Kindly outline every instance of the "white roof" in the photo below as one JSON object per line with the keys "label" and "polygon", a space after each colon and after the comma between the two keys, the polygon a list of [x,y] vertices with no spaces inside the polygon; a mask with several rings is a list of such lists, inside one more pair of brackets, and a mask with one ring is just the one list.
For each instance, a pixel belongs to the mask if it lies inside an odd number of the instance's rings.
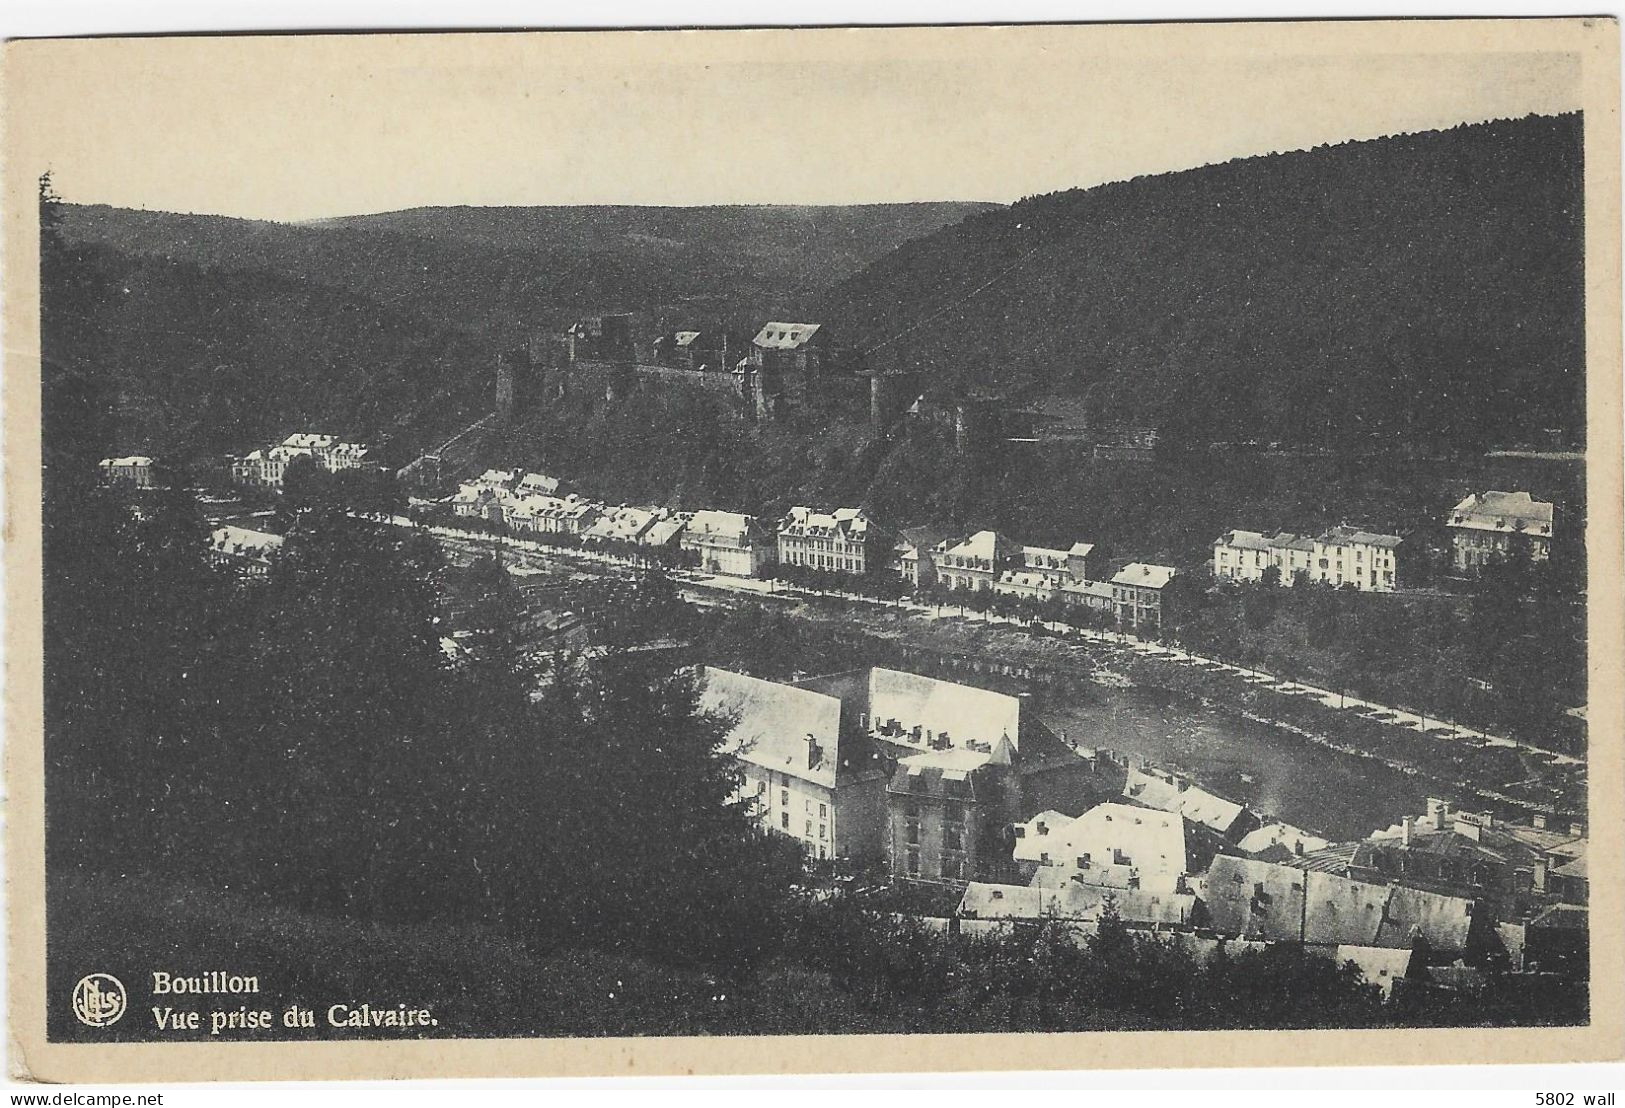
{"label": "white roof", "polygon": [[599,516],[585,534],[586,538],[598,538],[617,541],[636,542],[649,530],[658,518],[656,511],[648,508],[622,506],[609,509]]}
{"label": "white roof", "polygon": [[770,349],[793,349],[806,344],[820,328],[821,324],[811,323],[799,323],[767,322],[753,339],[754,345]]}
{"label": "white roof", "polygon": [[335,436],[323,434],[308,433],[295,433],[288,436],[280,445],[287,447],[299,449],[315,449],[331,447],[338,441]]}
{"label": "white roof", "polygon": [[1141,563],[1131,563],[1118,572],[1112,579],[1113,584],[1137,586],[1158,589],[1165,587],[1178,572],[1172,567]]}
{"label": "white roof", "polygon": [[130,456],[126,457],[105,459],[98,463],[104,467],[116,468],[139,467],[152,466],[153,458],[142,456]]}
{"label": "white roof", "polygon": [[1553,506],[1551,502],[1536,501],[1527,491],[1507,492],[1491,490],[1484,493],[1469,495],[1453,508],[1449,522],[1450,526],[1467,529],[1509,532],[1521,529],[1534,534],[1550,535],[1553,521]]}
{"label": "white roof", "polygon": [[225,525],[211,532],[211,547],[217,552],[264,559],[275,553],[283,544],[284,538],[280,535],[243,528],[232,525]]}
{"label": "white roof", "polygon": [[1277,821],[1265,825],[1250,832],[1238,842],[1239,848],[1250,853],[1260,853],[1273,846],[1280,846],[1293,854],[1314,852],[1331,845],[1329,841],[1287,824]]}
{"label": "white roof", "polygon": [[1229,531],[1215,541],[1215,546],[1224,546],[1232,548],[1268,552],[1271,548],[1270,538],[1262,533],[1238,529]]}
{"label": "white roof", "polygon": [[[837,697],[706,666],[700,704],[702,709],[734,720],[722,750],[748,763],[830,788],[836,784],[841,701]],[[819,750],[816,762],[812,758],[814,744]]]}
{"label": "white roof", "polygon": [[1242,805],[1215,795],[1193,784],[1172,782],[1131,767],[1127,772],[1123,791],[1125,796],[1162,810],[1175,813],[1221,833],[1229,830],[1244,810]]}
{"label": "white roof", "polygon": [[987,562],[996,561],[1001,554],[1007,551],[1010,545],[1009,541],[997,532],[992,530],[985,530],[974,533],[955,545],[948,539],[939,544],[938,550],[945,554]]}
{"label": "white roof", "polygon": [[712,535],[726,536],[742,541],[749,537],[754,518],[743,514],[713,510],[700,510],[695,512],[687,527],[690,533],[707,536]]}
{"label": "white roof", "polygon": [[995,744],[1003,737],[1019,748],[1020,720],[1020,702],[1017,698],[983,689],[875,666],[869,673],[869,704],[872,720],[877,724],[894,718],[906,729],[915,726],[940,734],[946,733],[957,747],[973,741]]}
{"label": "white roof", "polygon": [[1083,856],[1088,855],[1090,867],[1083,880],[1125,886],[1130,873],[1140,878],[1143,887],[1159,879],[1167,888],[1186,871],[1187,860],[1184,819],[1178,814],[1123,803],[1109,802],[1095,806],[1074,819],[1055,822],[1056,813],[1046,812],[1022,825],[1013,850],[1016,861],[1041,862],[1046,854],[1051,866],[1077,868]]}

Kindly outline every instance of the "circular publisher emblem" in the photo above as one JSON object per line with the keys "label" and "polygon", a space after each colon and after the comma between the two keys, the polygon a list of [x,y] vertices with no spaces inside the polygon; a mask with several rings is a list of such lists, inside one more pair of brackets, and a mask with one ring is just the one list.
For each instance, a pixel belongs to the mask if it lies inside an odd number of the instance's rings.
{"label": "circular publisher emblem", "polygon": [[93,1027],[106,1027],[118,1021],[126,1011],[127,1003],[125,988],[117,978],[107,974],[93,973],[81,978],[75,986],[72,999],[74,1015],[83,1023]]}

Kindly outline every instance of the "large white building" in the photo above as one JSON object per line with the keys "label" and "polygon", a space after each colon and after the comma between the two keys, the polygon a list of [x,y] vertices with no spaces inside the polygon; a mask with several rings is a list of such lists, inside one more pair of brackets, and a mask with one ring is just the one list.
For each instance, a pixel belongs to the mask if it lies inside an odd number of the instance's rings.
{"label": "large white building", "polygon": [[1015,827],[1014,859],[1051,872],[1044,880],[1033,883],[1052,887],[1067,879],[1085,884],[1169,894],[1182,890],[1183,879],[1189,871],[1185,824],[1181,815],[1125,803],[1108,802],[1097,805],[1074,818],[1055,811],[1046,811]]}
{"label": "large white building", "polygon": [[122,485],[141,488],[151,488],[155,483],[155,464],[152,458],[143,456],[124,457],[104,459],[98,464],[102,482],[109,485]]}
{"label": "large white building", "polygon": [[1341,526],[1329,530],[1314,540],[1311,578],[1336,587],[1351,584],[1362,591],[1391,592],[1397,588],[1397,551],[1402,541],[1399,536],[1369,532]]}
{"label": "large white building", "polygon": [[233,478],[240,483],[267,488],[281,488],[287,468],[299,458],[308,458],[323,470],[332,473],[374,465],[368,446],[339,440],[336,436],[313,433],[294,433],[279,444],[252,452],[233,462]]}
{"label": "large white building", "polygon": [[1535,500],[1528,492],[1507,492],[1491,490],[1481,494],[1470,494],[1453,508],[1447,521],[1453,540],[1452,563],[1459,572],[1475,572],[1484,566],[1505,559],[1521,544],[1531,561],[1540,562],[1549,559],[1554,520],[1553,503]]}
{"label": "large white building", "polygon": [[853,746],[867,746],[859,735],[842,731],[842,701],[838,696],[706,666],[700,707],[735,721],[723,747],[741,771],[739,797],[764,829],[792,838],[816,859],[878,857],[886,825],[886,764],[876,759],[853,757]]}
{"label": "large white building", "polygon": [[877,560],[884,558],[891,545],[889,537],[859,508],[842,508],[826,513],[806,507],[792,507],[781,523],[777,538],[777,556],[781,564],[805,567],[860,577],[878,568]]}
{"label": "large white building", "polygon": [[738,513],[702,509],[694,513],[683,533],[680,543],[682,549],[691,552],[698,558],[700,568],[708,572],[738,576],[757,576],[764,567],[773,563],[776,553],[776,541],[762,531],[754,517]]}
{"label": "large white building", "polygon": [[1389,592],[1398,588],[1398,551],[1402,542],[1400,536],[1370,532],[1348,527],[1335,527],[1314,538],[1281,531],[1272,535],[1238,529],[1227,532],[1214,542],[1212,569],[1216,581],[1260,582],[1271,568],[1278,570],[1278,583],[1289,587],[1301,579],[1335,586],[1351,585],[1364,591]]}

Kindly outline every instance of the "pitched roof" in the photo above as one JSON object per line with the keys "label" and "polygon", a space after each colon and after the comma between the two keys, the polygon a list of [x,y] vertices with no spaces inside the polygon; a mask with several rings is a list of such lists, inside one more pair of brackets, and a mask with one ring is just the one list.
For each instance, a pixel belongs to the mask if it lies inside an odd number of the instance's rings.
{"label": "pitched roof", "polygon": [[1536,534],[1550,534],[1553,522],[1553,503],[1535,500],[1527,491],[1508,492],[1491,490],[1481,494],[1470,494],[1453,508],[1449,521],[1450,526],[1472,529],[1510,531],[1518,529],[1519,525]]}
{"label": "pitched roof", "polygon": [[1131,563],[1118,572],[1111,580],[1112,584],[1136,586],[1155,589],[1164,588],[1177,574],[1177,570],[1171,567],[1140,563]]}
{"label": "pitched roof", "polygon": [[1271,544],[1269,540],[1263,533],[1241,530],[1231,530],[1222,535],[1214,544],[1216,546],[1263,551],[1269,551]]}
{"label": "pitched roof", "polygon": [[962,918],[981,919],[1037,920],[1047,918],[1079,920],[1099,920],[1108,904],[1114,904],[1121,918],[1127,921],[1176,925],[1188,922],[1196,899],[1193,895],[1091,886],[1073,882],[1057,889],[972,882],[967,886],[957,912]]}
{"label": "pitched roof", "polygon": [[801,323],[767,322],[753,339],[753,345],[768,349],[794,349],[804,345],[817,333],[822,325],[815,323]]}
{"label": "pitched roof", "polygon": [[1329,529],[1321,534],[1316,541],[1322,544],[1336,546],[1361,545],[1393,548],[1401,545],[1403,541],[1401,537],[1396,535],[1375,533],[1341,525]]}
{"label": "pitched roof", "polygon": [[895,719],[905,727],[919,726],[939,734],[949,734],[956,745],[965,745],[972,740],[993,744],[1003,737],[1019,747],[1020,731],[1020,700],[993,691],[875,666],[869,673],[868,687],[869,713],[875,723]]}
{"label": "pitched roof", "polygon": [[1250,853],[1260,853],[1273,846],[1281,847],[1290,855],[1308,854],[1325,848],[1330,845],[1327,840],[1282,822],[1276,821],[1262,826],[1250,832],[1238,841],[1239,848]]}
{"label": "pitched roof", "polygon": [[[1056,817],[1056,813],[1046,812],[1020,825],[1013,853],[1015,859],[1054,867],[1081,868],[1081,859],[1087,854],[1095,884],[1125,884],[1128,875],[1174,879],[1186,872],[1187,855],[1184,817],[1175,814],[1123,803],[1107,802],[1088,809],[1076,818]],[[1115,878],[1112,870],[1123,871]]]}
{"label": "pitched roof", "polygon": [[283,536],[225,524],[211,532],[210,542],[212,549],[220,553],[265,560],[278,551],[284,542]]}
{"label": "pitched roof", "polygon": [[[700,703],[703,710],[735,719],[722,750],[754,765],[831,788],[836,784],[839,753],[840,700],[831,696],[708,666],[704,670],[704,683]],[[818,748],[815,760],[808,737]]]}
{"label": "pitched roof", "polygon": [[1182,815],[1193,822],[1223,833],[1228,832],[1245,811],[1244,806],[1207,791],[1193,784],[1170,781],[1131,767],[1127,772],[1123,790],[1125,796],[1157,809]]}
{"label": "pitched roof", "polygon": [[755,523],[754,517],[738,513],[708,509],[695,512],[688,524],[687,529],[690,535],[697,537],[719,536],[734,539],[742,542],[751,538]]}
{"label": "pitched roof", "polygon": [[998,532],[991,530],[981,530],[952,545],[948,539],[938,544],[939,552],[949,555],[987,562],[995,562],[1009,554],[1014,547],[1013,543]]}

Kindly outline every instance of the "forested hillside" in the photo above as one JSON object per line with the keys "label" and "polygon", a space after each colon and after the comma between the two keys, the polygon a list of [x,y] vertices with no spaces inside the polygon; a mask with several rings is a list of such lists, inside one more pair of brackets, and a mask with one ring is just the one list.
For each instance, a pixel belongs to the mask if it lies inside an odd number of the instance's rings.
{"label": "forested hillside", "polygon": [[366,297],[393,310],[417,313],[439,325],[510,335],[551,317],[624,309],[679,320],[689,311],[714,316],[743,311],[772,311],[803,301],[915,236],[931,232],[991,205],[935,203],[838,207],[723,206],[692,208],[625,207],[429,208],[295,224],[87,206],[64,206],[63,234],[67,242],[108,246],[133,256],[195,263],[207,270],[263,273]]}
{"label": "forested hillside", "polygon": [[861,345],[876,346],[875,362],[918,369],[928,380],[1084,398],[1095,419],[1158,426],[1181,438],[1210,441],[1257,438],[1347,444],[1373,433],[1452,447],[1538,440],[1549,427],[1573,443],[1583,433],[1582,127],[1578,114],[1497,122],[1260,157],[1028,199],[909,243],[832,290],[819,312]]}
{"label": "forested hillside", "polygon": [[104,450],[153,453],[177,461],[244,449],[301,428],[321,428],[378,444],[399,439],[404,449],[459,427],[489,406],[491,349],[477,337],[361,296],[263,272],[210,270],[193,263],[132,256],[110,248],[80,245],[55,248],[45,258],[43,334],[47,462],[62,438],[49,432],[57,420],[104,422]]}

